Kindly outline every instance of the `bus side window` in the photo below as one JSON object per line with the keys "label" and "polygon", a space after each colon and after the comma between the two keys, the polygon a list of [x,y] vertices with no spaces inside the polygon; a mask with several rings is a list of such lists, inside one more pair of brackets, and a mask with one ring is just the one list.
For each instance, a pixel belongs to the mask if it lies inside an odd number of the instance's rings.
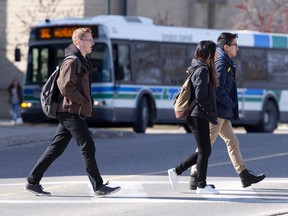
{"label": "bus side window", "polygon": [[142,42],[133,42],[133,68],[135,71],[133,79],[135,79],[136,84],[162,85],[163,84],[162,77],[162,63],[160,59],[159,61],[159,56],[161,56],[161,48],[160,43],[154,42],[144,42],[140,41]]}
{"label": "bus side window", "polygon": [[114,44],[113,47],[113,60],[114,68],[115,80],[119,80],[127,82],[131,81],[131,77],[130,60],[130,54],[128,45],[124,44]]}
{"label": "bus side window", "polygon": [[[186,65],[186,68],[188,64],[186,64],[187,55],[186,53],[188,46],[181,45],[165,45],[165,43],[162,47],[162,59],[163,65],[162,63],[163,70],[163,74],[162,72],[164,83],[168,85],[172,85],[177,86],[175,85],[180,85],[184,82],[186,73],[185,75],[184,70]],[[180,59],[179,56],[184,56]],[[189,58],[191,58],[190,55]],[[183,73],[180,72],[183,71]]]}

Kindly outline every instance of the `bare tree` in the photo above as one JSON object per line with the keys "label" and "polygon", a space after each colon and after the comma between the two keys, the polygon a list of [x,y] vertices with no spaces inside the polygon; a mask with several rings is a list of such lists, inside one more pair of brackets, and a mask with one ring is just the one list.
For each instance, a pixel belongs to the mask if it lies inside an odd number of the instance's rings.
{"label": "bare tree", "polygon": [[155,24],[159,25],[170,26],[174,26],[174,24],[169,22],[168,19],[169,21],[169,13],[167,10],[164,15],[162,15],[158,12],[156,16],[156,17],[153,18]]}
{"label": "bare tree", "polygon": [[[74,15],[76,14],[72,14],[72,13],[69,7],[65,10],[59,10],[59,5],[63,0],[39,0],[35,2],[35,6],[30,9],[23,14],[24,13],[19,14],[21,13],[16,14],[16,16],[23,25],[26,28],[23,28],[25,32],[22,33],[28,33],[30,28],[31,23],[34,23],[39,21],[40,20],[51,19],[59,17],[66,17]],[[78,15],[80,12],[80,7],[77,12]]]}
{"label": "bare tree", "polygon": [[241,11],[242,16],[237,21],[238,25],[237,28],[240,29],[259,30],[257,31],[265,32],[288,33],[288,0],[271,0],[267,1],[259,0],[244,0],[243,2],[236,5],[236,8]]}
{"label": "bare tree", "polygon": [[[15,15],[18,20],[14,22],[20,23],[17,30],[17,34],[13,34],[14,40],[7,41],[8,46],[21,48],[24,52],[22,54],[25,60],[27,57],[26,53],[28,48],[28,40],[22,35],[28,36],[29,34],[31,25],[32,25],[40,21],[43,21],[51,19],[68,17],[73,16],[80,16],[82,15],[80,6],[75,8],[77,9],[71,10],[71,7],[58,6],[65,2],[65,0],[35,0],[31,6],[28,10],[24,10],[15,14]],[[13,30],[9,30],[10,32]]]}

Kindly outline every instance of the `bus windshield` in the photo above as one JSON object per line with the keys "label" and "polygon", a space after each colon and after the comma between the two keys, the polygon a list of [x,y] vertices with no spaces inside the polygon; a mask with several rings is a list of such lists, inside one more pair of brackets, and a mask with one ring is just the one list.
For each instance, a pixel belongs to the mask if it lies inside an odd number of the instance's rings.
{"label": "bus windshield", "polygon": [[[31,46],[29,52],[28,68],[26,78],[26,84],[36,84],[41,85],[45,83],[51,74],[61,62],[65,57],[65,48],[70,44],[48,44],[50,45],[45,45]],[[93,50],[89,57],[91,61],[92,67],[92,82],[98,82],[98,83],[111,81],[111,71],[110,55],[108,50],[108,46],[104,43],[94,43]]]}

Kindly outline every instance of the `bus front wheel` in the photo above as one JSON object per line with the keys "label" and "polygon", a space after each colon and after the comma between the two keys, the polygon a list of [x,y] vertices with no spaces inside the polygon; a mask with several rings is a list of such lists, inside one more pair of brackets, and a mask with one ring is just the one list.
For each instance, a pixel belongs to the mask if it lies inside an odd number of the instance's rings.
{"label": "bus front wheel", "polygon": [[137,108],[137,112],[136,121],[135,121],[133,126],[133,130],[138,133],[145,133],[146,128],[148,127],[149,121],[150,109],[149,111],[148,101],[146,97],[143,97],[140,102],[138,107]]}

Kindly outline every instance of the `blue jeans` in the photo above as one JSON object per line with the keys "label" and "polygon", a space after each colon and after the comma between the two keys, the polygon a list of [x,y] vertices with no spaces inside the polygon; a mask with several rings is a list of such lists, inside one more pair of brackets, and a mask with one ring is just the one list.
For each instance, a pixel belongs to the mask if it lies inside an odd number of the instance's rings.
{"label": "blue jeans", "polygon": [[198,187],[203,189],[206,185],[206,180],[208,164],[208,160],[210,156],[211,152],[211,146],[209,132],[209,122],[205,119],[189,116],[187,119],[187,123],[193,134],[197,144],[198,152],[194,152],[176,168],[176,172],[179,176],[180,175],[189,168],[193,165],[197,164],[198,172]]}
{"label": "blue jeans", "polygon": [[64,151],[73,137],[76,141],[81,151],[84,164],[87,174],[94,190],[95,191],[99,189],[103,185],[103,181],[99,171],[95,157],[95,153],[96,151],[94,143],[85,120],[81,119],[77,114],[63,113],[58,113],[57,116],[59,122],[55,137],[54,136],[53,142],[49,145],[32,170],[28,176],[27,181],[32,184],[38,184],[42,178],[45,171],[46,171],[56,158],[60,156]]}
{"label": "blue jeans", "polygon": [[14,103],[11,104],[12,114],[12,120],[16,122],[18,120],[16,119],[20,117],[20,106],[17,102],[16,104]]}

